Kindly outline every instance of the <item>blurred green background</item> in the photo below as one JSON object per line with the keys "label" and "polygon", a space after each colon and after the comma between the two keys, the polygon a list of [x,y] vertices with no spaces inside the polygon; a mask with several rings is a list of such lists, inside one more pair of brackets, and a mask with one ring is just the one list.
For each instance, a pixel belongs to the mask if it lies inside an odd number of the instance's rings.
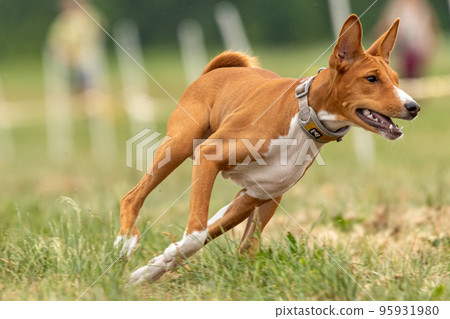
{"label": "blurred green background", "polygon": [[[242,15],[248,36],[253,44],[278,45],[297,45],[315,43],[325,40],[332,40],[331,24],[326,1],[298,1],[282,0],[278,1],[262,0],[248,0],[246,1],[229,1],[236,5]],[[138,24],[144,46],[167,45],[176,45],[176,30],[179,20],[188,18],[197,19],[205,29],[205,36],[208,44],[217,46],[221,44],[219,32],[212,13],[215,6],[220,0],[203,1],[199,0],[188,1],[166,0],[155,0],[151,1],[139,0],[124,1],[116,0],[97,0],[93,2],[104,15],[110,25],[125,17],[131,18]],[[0,51],[0,56],[5,57],[10,56],[39,54],[49,26],[57,11],[59,0],[28,1],[24,0],[3,0],[0,5],[0,40],[2,44]],[[439,24],[445,30],[450,30],[450,18],[448,12],[448,4],[446,0],[430,0],[439,18]],[[370,10],[370,14],[363,18],[365,31],[369,33],[375,24],[388,0],[379,0]],[[353,12],[360,14],[375,1],[367,0],[350,0],[351,6]]]}

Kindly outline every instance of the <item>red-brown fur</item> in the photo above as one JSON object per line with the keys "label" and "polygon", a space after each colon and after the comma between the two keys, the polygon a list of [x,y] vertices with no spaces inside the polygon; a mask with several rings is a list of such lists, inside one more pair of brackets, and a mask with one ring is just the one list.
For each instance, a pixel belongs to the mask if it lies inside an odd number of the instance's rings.
{"label": "red-brown fur", "polygon": [[225,51],[220,54],[210,61],[201,74],[205,74],[215,69],[227,67],[250,67],[255,68],[259,67],[259,63],[257,57],[252,57],[243,53],[235,51]]}
{"label": "red-brown fur", "polygon": [[[294,91],[300,80],[280,77],[273,72],[257,68],[257,60],[242,53],[227,51],[214,58],[207,66],[200,77],[187,89],[181,98],[178,106],[168,120],[167,135],[172,138],[160,147],[155,156],[151,174],[146,174],[138,185],[125,195],[121,202],[120,214],[121,224],[119,235],[140,235],[135,223],[138,213],[147,195],[165,178],[188,157],[193,155],[193,139],[237,139],[236,159],[239,164],[250,154],[238,139],[247,138],[254,144],[259,139],[267,139],[259,152],[263,157],[269,146],[270,140],[287,134],[291,120],[298,111],[298,104]],[[329,67],[318,74],[312,84],[309,95],[310,104],[316,112],[325,111],[336,115],[338,120],[350,122],[373,132],[378,130],[364,122],[355,114],[355,110],[363,105],[388,116],[408,119],[411,117],[394,94],[393,86],[398,86],[398,76],[389,66],[389,55],[394,45],[398,27],[398,19],[391,27],[369,50],[365,51],[361,44],[362,30],[358,17],[352,15],[345,22],[339,39],[329,60]],[[195,158],[202,158],[201,165],[193,166],[190,211],[186,232],[188,234],[206,229],[211,191],[217,174],[222,170],[228,170],[234,167],[227,162],[228,146],[225,141],[223,160],[204,160],[205,155],[214,154],[216,150],[215,146],[209,145],[208,140],[195,150]],[[240,252],[258,247],[254,235],[257,230],[261,231],[275,212],[281,197],[271,200],[254,198],[242,191],[243,196],[238,196],[229,208],[226,216],[208,227],[209,241],[248,218],[248,224],[242,240]],[[159,168],[157,164],[165,157],[165,149],[171,147],[172,158],[169,163]],[[370,74],[376,74],[380,80],[375,85],[364,80]],[[186,111],[198,124],[188,117]]]}

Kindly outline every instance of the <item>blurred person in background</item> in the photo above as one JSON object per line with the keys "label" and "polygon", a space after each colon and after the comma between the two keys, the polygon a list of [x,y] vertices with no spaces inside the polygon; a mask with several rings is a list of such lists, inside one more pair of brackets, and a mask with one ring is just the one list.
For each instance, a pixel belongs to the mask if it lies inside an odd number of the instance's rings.
{"label": "blurred person in background", "polygon": [[400,76],[409,78],[420,77],[424,75],[436,49],[440,33],[436,16],[432,6],[425,0],[391,0],[384,9],[380,20],[375,29],[375,33],[379,34],[389,26],[391,21],[398,17],[401,19],[397,42],[396,43],[396,61],[399,67],[399,72]]}
{"label": "blurred person in background", "polygon": [[99,105],[96,103],[91,103],[91,99],[97,100],[99,94],[103,95],[107,91],[106,68],[105,63],[106,59],[104,46],[105,40],[105,34],[88,15],[85,10],[96,20],[103,24],[104,19],[99,15],[96,9],[92,7],[89,0],[77,0],[78,4],[72,0],[62,0],[59,4],[60,12],[50,27],[48,35],[47,48],[50,59],[61,66],[67,68],[71,91],[77,93],[84,93],[88,107],[87,112],[93,112],[91,108]]}
{"label": "blurred person in background", "polygon": [[106,156],[113,156],[115,149],[115,134],[111,121],[112,101],[110,97],[109,80],[106,64],[105,43],[105,33],[98,24],[103,25],[103,20],[88,0],[63,0],[59,3],[60,12],[50,27],[44,54],[46,84],[47,106],[49,155],[54,158],[62,149],[70,153],[73,142],[72,118],[70,106],[74,100],[82,105],[89,120],[89,127],[92,156],[104,167]]}

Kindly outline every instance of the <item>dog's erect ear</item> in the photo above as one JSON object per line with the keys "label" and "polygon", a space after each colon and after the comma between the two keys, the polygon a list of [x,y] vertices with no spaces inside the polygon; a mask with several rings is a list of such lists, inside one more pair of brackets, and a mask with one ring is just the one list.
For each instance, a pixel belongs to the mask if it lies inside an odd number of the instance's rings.
{"label": "dog's erect ear", "polygon": [[390,53],[393,49],[395,44],[398,32],[398,28],[400,19],[397,18],[386,33],[385,33],[376,41],[373,44],[367,51],[368,54],[375,56],[381,56],[385,61],[385,62],[389,64],[389,59]]}
{"label": "dog's erect ear", "polygon": [[332,53],[329,60],[330,67],[339,70],[343,70],[351,63],[364,55],[364,49],[361,42],[362,40],[362,27],[357,15],[351,14],[344,23],[340,33],[339,37]]}

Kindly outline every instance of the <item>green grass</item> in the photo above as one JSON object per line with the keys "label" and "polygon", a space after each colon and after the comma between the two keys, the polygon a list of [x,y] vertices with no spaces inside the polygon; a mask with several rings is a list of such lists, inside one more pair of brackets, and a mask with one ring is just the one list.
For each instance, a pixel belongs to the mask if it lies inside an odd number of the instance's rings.
{"label": "green grass", "polygon": [[[281,204],[318,242],[307,236],[280,208],[264,232],[261,248],[253,260],[236,253],[242,231],[242,226],[208,245],[183,266],[154,283],[132,287],[126,286],[130,273],[166,248],[176,238],[181,238],[188,216],[189,194],[184,195],[144,236],[129,262],[119,260],[90,288],[94,282],[120,255],[111,247],[119,227],[119,199],[138,182],[143,174],[125,166],[125,141],[132,135],[120,107],[120,95],[114,96],[111,115],[116,128],[118,155],[105,157],[100,166],[90,155],[86,120],[79,109],[75,127],[77,152],[65,165],[57,165],[49,161],[46,154],[42,88],[37,60],[23,62],[31,74],[25,74],[17,62],[2,66],[11,81],[3,79],[6,97],[10,100],[31,100],[7,111],[15,119],[12,133],[18,149],[13,161],[0,157],[0,219],[0,300],[75,300],[87,289],[81,300],[370,300],[360,285],[377,300],[450,300],[450,188],[448,115],[450,111],[448,99],[422,100],[422,112],[417,121],[405,123],[405,138],[392,143],[375,136],[377,158],[373,166],[359,166],[353,153],[352,135],[347,136],[343,142],[327,145],[321,153],[327,165],[313,165],[304,178],[285,195]],[[140,214],[139,225],[141,232],[150,226],[190,184],[191,164],[189,159],[149,196]],[[299,75],[320,52],[324,46],[306,50],[295,48],[255,49],[265,67],[287,76]],[[148,52],[148,69],[178,98],[186,86],[179,74],[181,65],[176,53],[155,49]],[[218,177],[212,196],[211,213],[229,203],[239,188]],[[175,106],[163,100],[158,106],[158,119],[152,128],[164,132],[167,116]],[[446,70],[450,62],[443,59],[445,52],[436,59]],[[328,255],[323,248],[360,284],[355,283]],[[154,96],[164,96],[152,83],[151,91]],[[313,69],[326,64],[326,54]],[[114,77],[113,86],[120,82]]]}

